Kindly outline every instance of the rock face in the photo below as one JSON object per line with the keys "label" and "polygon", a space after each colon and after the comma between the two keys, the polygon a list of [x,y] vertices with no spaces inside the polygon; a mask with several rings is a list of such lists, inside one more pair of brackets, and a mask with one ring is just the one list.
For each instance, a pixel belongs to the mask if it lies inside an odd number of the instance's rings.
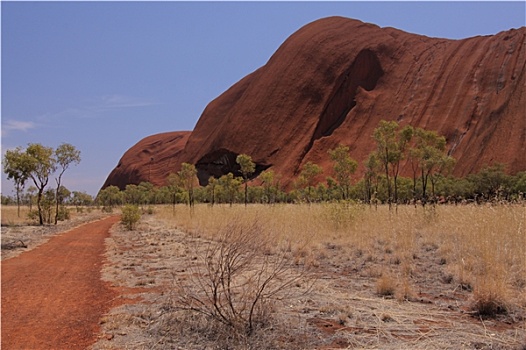
{"label": "rock face", "polygon": [[[308,24],[289,37],[264,66],[239,81],[208,105],[186,141],[169,144],[166,134],[150,136],[126,152],[120,163],[121,171],[116,174],[117,166],[104,185],[151,180],[154,184],[162,184],[169,174],[160,167],[149,175],[147,152],[149,145],[170,155],[173,163],[189,162],[197,166],[200,183],[205,185],[209,177],[237,171],[235,159],[239,153],[249,154],[257,165],[257,173],[269,167],[282,176],[285,185],[295,178],[305,162],[312,161],[326,169],[324,176],[329,175],[331,166],[327,152],[339,144],[349,145],[352,157],[362,162],[375,147],[371,135],[381,119],[396,120],[401,125],[410,125],[436,131],[446,137],[449,154],[457,159],[454,175],[464,176],[496,162],[504,163],[512,173],[526,169],[526,103],[525,98],[526,28],[512,29],[495,35],[456,40],[431,38],[339,17],[330,17]],[[356,173],[361,176],[362,165]]]}
{"label": "rock face", "polygon": [[125,189],[127,184],[138,184],[143,181],[147,181],[159,186],[164,185],[166,177],[172,172],[167,170],[176,168],[176,162],[179,164],[178,158],[182,152],[189,137],[192,132],[186,131],[180,132],[168,132],[149,136],[141,140],[127,151],[120,160],[117,166],[110,174],[102,187],[104,188],[111,185],[117,186],[121,189]]}

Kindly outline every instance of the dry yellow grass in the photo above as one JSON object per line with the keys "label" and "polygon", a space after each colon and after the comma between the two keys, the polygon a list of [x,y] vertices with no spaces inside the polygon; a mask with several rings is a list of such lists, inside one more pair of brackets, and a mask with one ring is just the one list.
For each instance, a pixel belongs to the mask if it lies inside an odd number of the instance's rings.
{"label": "dry yellow grass", "polygon": [[[105,275],[114,285],[149,289],[151,293],[141,293],[145,301],[116,310],[103,326],[107,335],[92,349],[157,349],[174,348],[197,349],[222,347],[250,349],[286,348],[291,349],[345,348],[418,349],[498,348],[503,349],[521,349],[526,335],[526,305],[525,206],[441,206],[434,208],[400,206],[397,213],[383,206],[377,208],[357,205],[320,204],[316,205],[282,205],[216,206],[198,205],[191,210],[184,206],[177,206],[174,214],[171,206],[155,207],[155,215],[144,215],[136,231],[127,231],[116,225],[108,244],[108,262]],[[232,223],[245,227],[257,222],[257,234],[265,236],[258,245],[258,258],[284,256],[292,271],[306,271],[306,277],[315,282],[312,288],[302,280],[292,287],[299,297],[274,300],[267,326],[242,341],[235,341],[208,318],[178,310],[174,301],[180,294],[176,281],[183,281],[190,291],[199,292],[203,283],[192,283],[192,276],[209,276],[209,272],[199,273],[195,266],[203,266],[202,253],[221,241],[221,232]]]}
{"label": "dry yellow grass", "polygon": [[[38,224],[38,218],[35,220],[31,220],[27,217],[30,211],[28,206],[20,206],[20,215],[18,215],[18,210],[16,205],[1,205],[1,226],[12,226],[25,225]],[[75,207],[72,206],[68,208],[70,215],[70,219],[73,219],[74,217],[79,215]],[[82,210],[87,212],[91,212],[92,208],[88,207],[86,208],[82,208]],[[33,205],[32,210],[36,212],[37,208],[36,205]]]}
{"label": "dry yellow grass", "polygon": [[17,206],[11,206],[1,205],[1,226],[17,225],[26,224],[29,222],[28,218],[29,208],[25,206],[20,206],[20,217],[18,214]]}
{"label": "dry yellow grass", "polygon": [[[473,306],[479,309],[481,301],[488,300],[505,309],[513,305],[526,306],[526,298],[523,293],[526,287],[526,207],[519,205],[485,205],[422,207],[400,206],[396,212],[384,206],[374,207],[333,203],[312,205],[283,205],[221,206],[196,205],[193,209],[180,206],[173,212],[171,207],[159,208],[158,217],[182,230],[201,237],[212,239],[223,226],[232,221],[250,222],[257,220],[264,231],[274,239],[274,248],[289,251],[296,261],[317,266],[323,263],[330,251],[338,250],[338,259],[351,259],[355,256],[365,255],[369,260],[382,259],[400,267],[394,279],[398,282],[397,294],[401,300],[413,293],[410,278],[416,266],[414,262],[423,251],[435,256],[440,263],[446,266],[454,281],[459,287],[473,290]],[[387,264],[384,271],[371,271],[371,277],[375,274],[379,277],[389,272]]]}

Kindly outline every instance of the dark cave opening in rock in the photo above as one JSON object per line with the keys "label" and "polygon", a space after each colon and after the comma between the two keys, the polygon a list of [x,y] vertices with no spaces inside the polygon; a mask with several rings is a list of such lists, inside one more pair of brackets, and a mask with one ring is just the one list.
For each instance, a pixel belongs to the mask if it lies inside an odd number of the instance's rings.
{"label": "dark cave opening in rock", "polygon": [[[242,177],[239,164],[237,164],[236,159],[239,154],[225,149],[219,149],[205,155],[197,162],[196,166],[198,179],[201,186],[205,186],[208,184],[210,177],[218,178],[231,172],[236,177]],[[270,167],[270,165],[255,163],[255,172],[250,177],[250,179],[256,178],[263,171]]]}

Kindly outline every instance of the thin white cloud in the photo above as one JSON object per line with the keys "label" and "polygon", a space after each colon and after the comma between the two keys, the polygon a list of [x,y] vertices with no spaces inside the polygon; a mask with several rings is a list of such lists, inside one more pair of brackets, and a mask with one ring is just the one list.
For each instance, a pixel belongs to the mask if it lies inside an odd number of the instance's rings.
{"label": "thin white cloud", "polygon": [[78,108],[69,108],[56,112],[50,112],[37,116],[36,119],[45,124],[55,123],[62,119],[79,119],[84,118],[91,117],[95,116],[95,112],[91,109],[86,107],[82,107]]}
{"label": "thin white cloud", "polygon": [[2,128],[7,131],[23,131],[25,132],[36,127],[36,123],[28,121],[7,120],[4,124],[3,122]]}
{"label": "thin white cloud", "polygon": [[6,136],[11,131],[21,131],[25,132],[36,127],[48,126],[61,120],[66,119],[84,119],[99,118],[109,112],[113,112],[120,109],[141,108],[160,104],[151,99],[140,98],[117,94],[94,97],[74,107],[65,108],[54,112],[48,112],[34,117],[37,122],[13,120],[13,119],[2,121],[2,136]]}
{"label": "thin white cloud", "polygon": [[144,107],[155,105],[155,104],[152,100],[137,98],[129,96],[115,94],[113,95],[106,95],[101,98],[102,102],[102,108],[123,108]]}
{"label": "thin white cloud", "polygon": [[29,121],[7,120],[8,121],[3,121],[1,127],[1,133],[2,137],[6,136],[10,133],[8,132],[16,131],[27,132],[28,130],[36,128],[37,124],[33,122]]}
{"label": "thin white cloud", "polygon": [[125,95],[114,94],[112,95],[99,96],[91,99],[76,107],[72,107],[56,112],[52,112],[41,115],[37,117],[38,120],[44,123],[52,122],[66,118],[69,119],[79,119],[96,118],[100,117],[105,113],[120,109],[141,108],[159,104],[152,100],[127,96]]}

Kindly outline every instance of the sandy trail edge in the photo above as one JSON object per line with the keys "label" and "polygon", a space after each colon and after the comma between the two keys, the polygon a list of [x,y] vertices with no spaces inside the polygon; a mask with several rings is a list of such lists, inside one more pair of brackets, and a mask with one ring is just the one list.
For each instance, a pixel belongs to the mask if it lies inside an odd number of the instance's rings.
{"label": "sandy trail edge", "polygon": [[105,239],[110,235],[109,230],[120,219],[117,215],[80,226],[52,238],[47,242],[14,258],[1,261],[1,317],[1,349],[83,349],[95,342],[98,334],[100,317],[114,306],[118,293],[108,283],[101,280],[101,270],[104,258],[105,246]]}

